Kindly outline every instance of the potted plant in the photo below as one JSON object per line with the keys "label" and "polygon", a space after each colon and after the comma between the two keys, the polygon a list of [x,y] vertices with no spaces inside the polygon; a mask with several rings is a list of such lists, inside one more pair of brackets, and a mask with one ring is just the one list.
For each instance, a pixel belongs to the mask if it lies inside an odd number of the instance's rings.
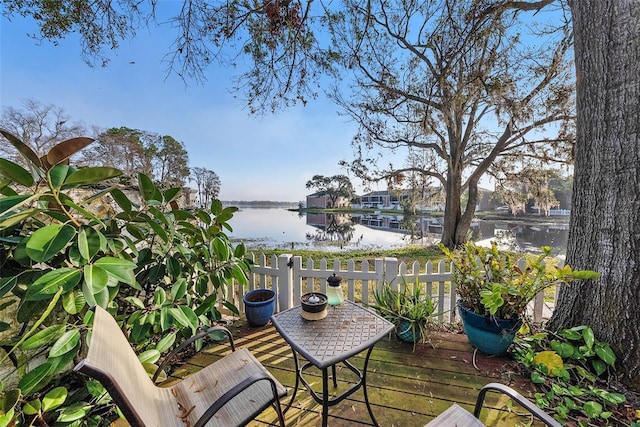
{"label": "potted plant", "polygon": [[388,284],[384,284],[374,291],[375,304],[371,305],[381,316],[396,326],[396,335],[403,341],[412,343],[425,342],[428,338],[427,330],[435,324],[435,315],[436,307],[431,297],[425,294],[417,283],[411,287],[403,282],[396,291]]}
{"label": "potted plant", "polygon": [[462,319],[464,330],[473,346],[488,354],[500,354],[506,351],[523,321],[527,306],[537,294],[551,287],[567,284],[576,279],[589,279],[599,277],[599,273],[588,270],[572,270],[570,266],[550,268],[546,266],[545,261],[551,253],[551,248],[545,245],[541,248],[542,254],[528,259],[520,267],[510,253],[498,250],[495,242],[491,242],[491,248],[483,248],[468,241],[461,250],[453,252],[440,243],[440,248],[451,262],[452,281],[455,285],[459,298],[457,306]]}

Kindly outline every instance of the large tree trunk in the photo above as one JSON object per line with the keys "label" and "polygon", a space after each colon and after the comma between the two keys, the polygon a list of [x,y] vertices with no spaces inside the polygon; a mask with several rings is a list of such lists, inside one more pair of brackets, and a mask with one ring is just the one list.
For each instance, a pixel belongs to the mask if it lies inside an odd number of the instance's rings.
{"label": "large tree trunk", "polygon": [[637,391],[640,387],[640,68],[640,2],[629,0],[574,0],[571,5],[574,23],[577,84],[577,142],[575,152],[575,170],[572,213],[566,261],[574,268],[596,270],[602,274],[601,278],[563,288],[549,327],[556,328],[587,324],[593,328],[598,339],[609,342],[617,355],[624,382]]}

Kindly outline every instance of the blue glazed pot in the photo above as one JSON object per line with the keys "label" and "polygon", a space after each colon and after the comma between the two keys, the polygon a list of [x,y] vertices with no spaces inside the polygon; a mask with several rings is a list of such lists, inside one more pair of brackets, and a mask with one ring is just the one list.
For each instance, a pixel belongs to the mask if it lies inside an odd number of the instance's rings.
{"label": "blue glazed pot", "polygon": [[399,339],[405,342],[411,343],[415,343],[420,341],[421,337],[416,337],[411,323],[407,321],[403,320],[398,323],[396,327],[396,334]]}
{"label": "blue glazed pot", "polygon": [[480,315],[459,304],[458,305],[458,310],[460,314],[465,332],[470,343],[479,350],[490,355],[499,355],[505,353],[513,341],[516,333],[522,324],[522,319],[499,319]]}
{"label": "blue glazed pot", "polygon": [[256,289],[246,293],[243,297],[243,300],[245,308],[245,315],[250,326],[255,327],[265,326],[270,320],[275,311],[276,299],[276,295],[274,291],[267,289]]}

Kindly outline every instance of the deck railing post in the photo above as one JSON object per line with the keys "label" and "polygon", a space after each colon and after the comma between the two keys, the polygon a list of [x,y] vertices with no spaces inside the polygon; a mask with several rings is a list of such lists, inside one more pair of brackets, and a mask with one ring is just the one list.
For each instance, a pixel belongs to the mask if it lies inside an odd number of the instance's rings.
{"label": "deck railing post", "polygon": [[283,254],[278,257],[277,266],[277,289],[279,312],[293,307],[293,270],[289,267],[289,263],[292,256],[291,254]]}

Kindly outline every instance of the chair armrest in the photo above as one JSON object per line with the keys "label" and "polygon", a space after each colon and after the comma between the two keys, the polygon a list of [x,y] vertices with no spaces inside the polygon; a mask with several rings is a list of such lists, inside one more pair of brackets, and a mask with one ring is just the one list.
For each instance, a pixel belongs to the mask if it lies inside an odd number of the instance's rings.
{"label": "chair armrest", "polygon": [[184,341],[166,356],[153,375],[152,380],[155,384],[156,379],[168,364],[173,361],[178,354],[194,342],[205,337],[213,332],[220,331],[224,332],[229,340],[232,351],[235,351],[235,346],[231,332],[226,327],[220,326],[214,326],[204,330],[202,330]]}
{"label": "chair armrest", "polygon": [[513,389],[505,385],[497,383],[489,383],[482,388],[478,396],[474,412],[474,416],[478,419],[482,408],[485,396],[488,391],[495,391],[506,395],[515,401],[548,426],[551,427],[562,427],[561,424],[525,397]]}
{"label": "chair armrest", "polygon": [[268,374],[264,372],[260,372],[252,375],[241,382],[231,389],[226,392],[206,410],[202,416],[197,421],[194,425],[194,427],[204,427],[212,416],[213,416],[226,404],[241,392],[257,382],[266,380],[269,381],[272,389],[274,403],[278,402],[279,399],[276,384],[272,377]]}

